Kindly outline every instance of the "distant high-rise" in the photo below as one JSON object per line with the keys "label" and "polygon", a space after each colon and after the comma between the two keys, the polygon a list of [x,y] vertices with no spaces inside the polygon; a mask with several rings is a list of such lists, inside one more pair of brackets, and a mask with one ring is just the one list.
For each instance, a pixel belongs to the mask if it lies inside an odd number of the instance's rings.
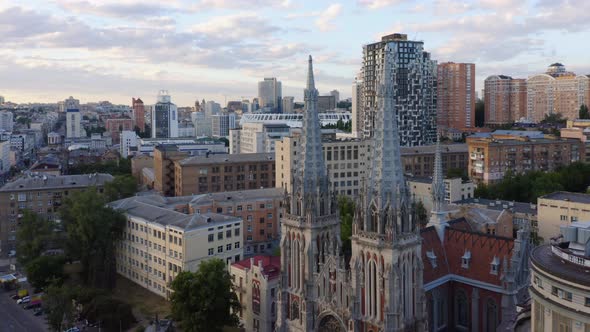
{"label": "distant high-rise", "polygon": [[358,80],[358,76],[352,84],[352,96],[351,100],[352,112],[352,133],[358,137],[362,137],[362,132],[364,120],[362,117],[363,113],[361,112],[362,106],[361,102],[362,100],[361,94],[362,90],[362,80]]}
{"label": "distant high-rise", "polygon": [[387,44],[393,51],[389,54],[393,62],[391,79],[393,80],[394,98],[399,127],[400,142],[402,146],[415,146],[433,143],[436,139],[437,75],[437,62],[431,59],[429,53],[424,51],[423,41],[410,41],[405,34],[396,33],[382,37],[381,41],[365,45],[363,49],[363,64],[361,70],[362,87],[361,98],[361,107],[359,116],[363,121],[362,133],[364,137],[372,137],[375,126],[375,113],[379,108],[376,97],[377,79],[377,73],[381,73],[385,56],[384,48]]}
{"label": "distant high-rise", "polygon": [[336,100],[334,96],[332,95],[328,95],[326,96],[318,96],[317,101],[318,105],[317,105],[319,113],[320,112],[324,112],[332,110],[336,108]]}
{"label": "distant high-rise", "polygon": [[215,115],[221,112],[221,106],[220,104],[213,101],[208,101],[204,104],[204,108],[206,116],[211,117],[209,116]]}
{"label": "distant high-rise", "polygon": [[200,112],[201,111],[201,107],[203,106],[203,107],[205,106],[200,104],[200,103],[198,99],[195,102],[195,106],[194,110],[197,112]]}
{"label": "distant high-rise", "polygon": [[336,105],[340,100],[340,95],[338,90],[332,90],[331,92],[330,90],[330,95],[334,97]]}
{"label": "distant high-rise", "polygon": [[294,111],[294,97],[290,96],[284,96],[282,100],[282,112],[285,113],[293,113]]}
{"label": "distant high-rise", "polygon": [[13,119],[13,113],[9,111],[3,111],[1,112],[0,113],[0,130],[11,132],[13,131],[14,122]]}
{"label": "distant high-rise", "polygon": [[63,102],[63,108],[62,112],[66,112],[66,138],[75,138],[82,137],[86,136],[84,130],[81,125],[81,121],[80,106],[79,100],[75,99],[71,96]]}
{"label": "distant high-rise", "polygon": [[4,104],[5,102],[5,97],[4,96],[0,96],[0,104]]}
{"label": "distant high-rise", "polygon": [[258,83],[258,95],[261,109],[265,109],[273,113],[282,113],[282,85],[280,81],[273,77],[274,78],[264,78],[264,80]]}
{"label": "distant high-rise", "polygon": [[463,130],[475,127],[475,104],[476,100],[475,87],[475,64],[467,63],[460,63],[446,62],[438,65],[437,82],[437,126],[441,129],[454,129]]}
{"label": "distant high-rise", "polygon": [[132,98],[133,118],[134,116],[135,125],[142,133],[145,129],[145,109],[143,101],[139,98],[135,99],[136,98]]}
{"label": "distant high-rise", "polygon": [[166,90],[161,90],[158,95],[157,100],[152,113],[152,138],[173,138],[178,137],[178,126],[177,109],[176,105],[171,102],[170,96]]}
{"label": "distant high-rise", "polygon": [[484,86],[485,118],[484,122],[486,125],[495,126],[517,122],[522,118],[526,118],[527,114],[527,88],[525,79],[513,79],[512,77],[503,75],[495,75],[487,77],[484,82]]}

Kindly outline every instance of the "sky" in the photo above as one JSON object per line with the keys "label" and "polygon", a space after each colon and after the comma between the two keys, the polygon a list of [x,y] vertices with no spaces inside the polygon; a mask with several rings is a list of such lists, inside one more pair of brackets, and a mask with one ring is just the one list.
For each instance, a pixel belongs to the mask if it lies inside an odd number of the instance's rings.
{"label": "sky", "polygon": [[13,102],[56,102],[72,95],[83,103],[107,100],[115,103],[130,104],[132,97],[141,97],[146,104],[154,103],[159,89],[168,90],[173,102],[180,106],[190,106],[198,99],[214,100],[223,104],[227,101],[257,97],[257,82],[266,77],[276,77],[283,82],[283,96],[293,96],[301,101],[305,82],[307,55],[314,56],[316,86],[322,95],[336,88],[344,99],[351,96],[351,85],[361,66],[363,45],[380,40],[381,36],[395,32],[406,33],[411,40],[423,40],[425,49],[440,63],[449,61],[476,63],[477,91],[483,89],[483,81],[488,75],[503,74],[522,78],[545,71],[550,63],[559,62],[578,74],[590,74],[590,0],[479,0],[463,1],[441,0],[418,1],[402,0],[348,0],[344,1],[302,0],[30,0],[12,1],[0,0],[0,95]]}

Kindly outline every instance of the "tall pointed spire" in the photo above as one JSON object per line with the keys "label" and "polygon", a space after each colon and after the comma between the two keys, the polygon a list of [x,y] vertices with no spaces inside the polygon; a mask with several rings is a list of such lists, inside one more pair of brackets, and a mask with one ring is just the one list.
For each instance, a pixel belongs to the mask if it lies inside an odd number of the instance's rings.
{"label": "tall pointed spire", "polygon": [[432,184],[432,189],[433,211],[439,212],[443,209],[445,196],[445,191],[443,174],[442,163],[442,154],[440,142],[440,137],[441,136],[437,135],[437,139],[435,155],[434,168]]}
{"label": "tall pointed spire", "polygon": [[312,59],[310,55],[308,65],[308,70],[307,85],[304,93],[305,109],[303,114],[299,166],[298,172],[295,176],[291,207],[291,214],[302,216],[305,214],[311,213],[316,216],[326,215],[330,213],[330,198],[327,171],[324,160],[322,147],[320,121],[317,108],[318,96],[318,92],[315,86]]}

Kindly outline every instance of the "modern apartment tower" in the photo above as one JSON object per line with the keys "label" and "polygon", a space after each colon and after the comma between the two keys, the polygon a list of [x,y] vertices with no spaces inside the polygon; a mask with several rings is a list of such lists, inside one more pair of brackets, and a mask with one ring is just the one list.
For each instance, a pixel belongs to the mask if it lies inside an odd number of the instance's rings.
{"label": "modern apartment tower", "polygon": [[459,63],[447,62],[438,65],[437,82],[437,125],[440,130],[454,129],[463,131],[471,129],[475,127],[475,103],[476,99],[475,88],[475,64],[469,63]]}
{"label": "modern apartment tower", "polygon": [[157,100],[152,113],[152,138],[173,138],[178,137],[178,128],[177,109],[176,105],[171,102],[171,98],[167,90],[161,90],[158,95]]}
{"label": "modern apartment tower", "polygon": [[135,99],[136,98],[132,98],[132,103],[134,122],[135,120],[135,126],[139,128],[139,130],[143,132],[145,129],[145,109],[143,101],[139,98]]}
{"label": "modern apartment tower", "polygon": [[260,103],[260,108],[266,111],[273,113],[282,113],[282,83],[273,77],[274,78],[264,78],[264,80],[258,83],[258,95]]}
{"label": "modern apartment tower", "polygon": [[293,113],[294,111],[294,97],[292,96],[286,96],[282,98],[282,112],[285,113]]}
{"label": "modern apartment tower", "polygon": [[525,79],[515,79],[509,76],[503,75],[493,75],[485,79],[484,86],[485,118],[485,125],[495,126],[513,123],[527,117],[527,84]]}
{"label": "modern apartment tower", "polygon": [[417,146],[433,143],[436,139],[437,75],[437,62],[431,59],[429,53],[424,51],[424,43],[420,41],[410,41],[405,34],[396,33],[382,37],[381,41],[365,45],[363,49],[363,64],[361,70],[361,107],[359,116],[363,121],[362,133],[364,137],[372,137],[375,125],[375,114],[379,108],[378,101],[376,97],[377,81],[377,74],[381,72],[386,55],[384,46],[388,46],[393,50],[388,56],[392,57],[391,79],[394,85],[393,89],[401,146]]}
{"label": "modern apartment tower", "polygon": [[71,96],[63,102],[64,111],[66,112],[66,138],[73,138],[82,137],[86,135],[81,125],[81,121],[80,106],[79,100],[75,99]]}

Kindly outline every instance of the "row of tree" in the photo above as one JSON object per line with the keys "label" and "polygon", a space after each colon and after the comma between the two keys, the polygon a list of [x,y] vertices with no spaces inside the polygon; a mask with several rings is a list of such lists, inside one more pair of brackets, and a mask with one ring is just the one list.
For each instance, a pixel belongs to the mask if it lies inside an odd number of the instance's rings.
{"label": "row of tree", "polygon": [[126,158],[120,158],[119,160],[113,161],[109,161],[102,163],[81,164],[69,168],[69,174],[82,174],[103,173],[107,173],[113,175],[131,175],[131,160]]}
{"label": "row of tree", "polygon": [[331,124],[323,125],[322,128],[325,129],[336,129],[341,130],[345,132],[351,132],[352,130],[352,122],[351,120],[344,122],[342,119],[338,120],[336,124]]}
{"label": "row of tree", "polygon": [[476,189],[474,195],[476,197],[514,201],[536,203],[538,197],[553,192],[562,190],[572,192],[587,192],[590,181],[590,165],[580,162],[576,162],[552,172],[535,171],[522,174],[515,174],[511,172],[507,172],[499,183],[487,185],[481,183]]}

